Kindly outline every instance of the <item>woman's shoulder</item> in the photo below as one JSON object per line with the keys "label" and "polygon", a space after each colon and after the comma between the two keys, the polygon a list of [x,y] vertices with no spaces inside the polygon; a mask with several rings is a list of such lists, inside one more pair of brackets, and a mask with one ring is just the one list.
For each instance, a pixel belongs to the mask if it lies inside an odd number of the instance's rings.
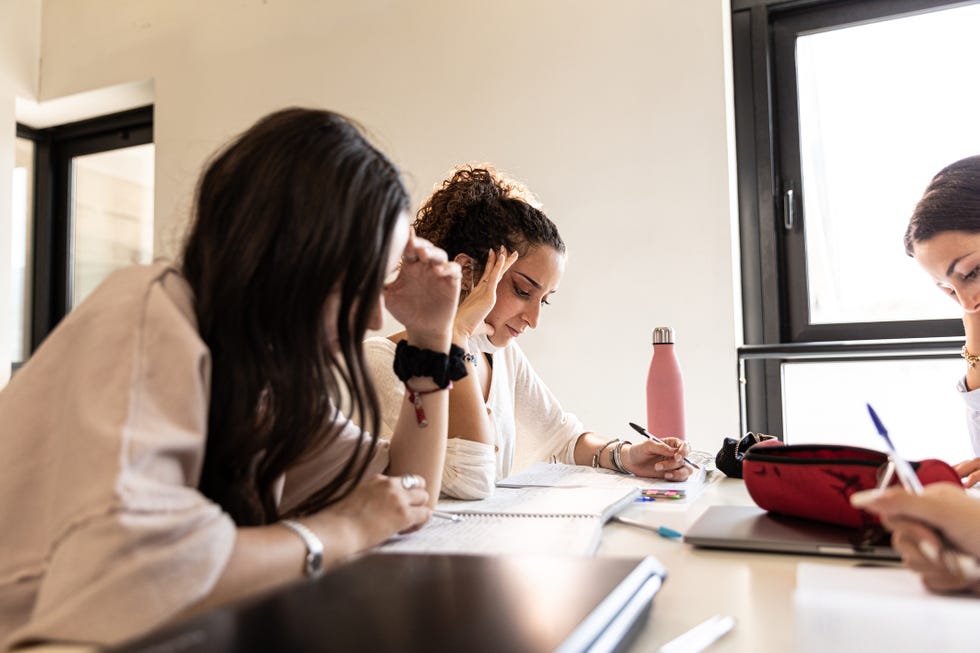
{"label": "woman's shoulder", "polygon": [[373,336],[364,340],[363,345],[365,353],[369,355],[374,354],[389,354],[393,356],[397,347],[396,343],[387,337],[379,336]]}
{"label": "woman's shoulder", "polygon": [[500,361],[507,365],[513,369],[518,369],[526,367],[530,367],[530,361],[526,354],[517,342],[512,341],[505,347],[493,354],[495,365]]}

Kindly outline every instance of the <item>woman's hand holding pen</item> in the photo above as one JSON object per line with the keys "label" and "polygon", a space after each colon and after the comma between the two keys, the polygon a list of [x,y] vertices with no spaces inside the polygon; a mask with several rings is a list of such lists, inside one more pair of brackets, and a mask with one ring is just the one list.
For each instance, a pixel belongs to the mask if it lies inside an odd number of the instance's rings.
{"label": "woman's hand holding pen", "polygon": [[685,463],[684,457],[691,452],[688,443],[677,438],[665,437],[662,443],[648,440],[633,444],[622,451],[623,463],[627,470],[637,476],[653,478],[662,478],[673,481],[685,481],[691,474],[694,469]]}
{"label": "woman's hand holding pen", "polygon": [[856,493],[850,498],[853,505],[878,515],[886,527],[893,532],[892,544],[901,554],[906,565],[922,575],[923,582],[932,591],[945,593],[967,591],[980,593],[980,582],[975,578],[966,578],[951,571],[942,554],[952,546],[974,557],[980,557],[980,502],[955,485],[946,482],[926,485],[922,495],[914,495],[901,488],[894,488],[881,492],[874,490]]}

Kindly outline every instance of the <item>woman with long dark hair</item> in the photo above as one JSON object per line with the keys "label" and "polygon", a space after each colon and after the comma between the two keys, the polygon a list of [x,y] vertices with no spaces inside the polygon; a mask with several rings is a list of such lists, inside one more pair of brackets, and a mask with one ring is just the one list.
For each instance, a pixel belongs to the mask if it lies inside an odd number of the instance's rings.
{"label": "woman with long dark hair", "polygon": [[[290,108],[265,117],[216,155],[199,180],[193,221],[180,263],[134,267],[113,274],[55,330],[0,395],[0,520],[5,525],[0,563],[0,638],[6,647],[48,639],[113,644],[179,616],[309,575],[426,521],[438,493],[445,450],[449,388],[462,369],[462,360],[449,348],[461,273],[442,251],[411,233],[407,218],[408,197],[395,166],[346,118],[326,111]],[[380,328],[384,304],[408,329],[397,366],[415,401],[403,407],[391,441],[378,441],[379,406],[360,345],[368,328]],[[359,415],[358,426],[343,415]]]}

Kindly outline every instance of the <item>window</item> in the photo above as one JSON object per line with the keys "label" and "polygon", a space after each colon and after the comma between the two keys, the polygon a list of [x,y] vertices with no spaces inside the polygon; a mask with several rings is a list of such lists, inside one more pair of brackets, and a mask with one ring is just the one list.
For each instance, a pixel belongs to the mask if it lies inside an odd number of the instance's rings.
{"label": "window", "polygon": [[75,157],[72,159],[70,221],[71,235],[70,304],[73,309],[112,271],[137,263],[150,263],[153,252],[153,192],[154,144],[145,144]]}
{"label": "window", "polygon": [[20,128],[35,145],[35,228],[33,244],[29,343],[34,349],[68,312],[112,271],[130,264],[150,262],[153,249],[153,197],[154,151],[152,141],[153,107],[145,107],[85,121],[38,130]]}
{"label": "window", "polygon": [[960,312],[904,253],[902,239],[912,208],[933,175],[949,162],[980,152],[980,127],[975,116],[980,87],[972,82],[980,52],[980,3],[931,0],[733,0],[733,40],[745,342],[739,353],[744,386],[743,419],[745,428],[778,434],[790,442],[833,440],[875,447],[863,402],[885,405],[895,427],[916,418],[926,397],[935,398],[932,420],[949,420],[931,436],[945,438],[918,456],[942,456],[953,462],[970,454],[963,415],[953,386],[964,370],[957,354],[962,343]]}
{"label": "window", "polygon": [[13,175],[12,194],[10,303],[9,324],[11,360],[16,364],[24,361],[30,354],[32,287],[33,209],[34,141],[19,136],[15,142],[15,157]]}

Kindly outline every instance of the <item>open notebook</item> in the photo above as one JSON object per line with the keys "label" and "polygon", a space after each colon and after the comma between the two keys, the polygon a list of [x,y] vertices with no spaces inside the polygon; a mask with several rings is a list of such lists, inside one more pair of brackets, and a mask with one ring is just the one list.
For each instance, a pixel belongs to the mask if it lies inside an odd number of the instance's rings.
{"label": "open notebook", "polygon": [[706,474],[704,467],[695,471],[687,480],[679,482],[626,475],[608,469],[595,469],[586,466],[538,462],[524,470],[513,474],[497,482],[497,487],[590,487],[595,488],[604,487],[677,490],[683,492],[688,503],[697,496],[705,486]]}
{"label": "open notebook", "polygon": [[420,531],[392,538],[379,549],[383,552],[501,554],[547,554],[562,553],[593,554],[598,547],[602,525],[631,502],[638,495],[638,489],[630,487],[526,487],[522,488],[497,488],[491,497],[478,501],[445,500],[438,504],[437,510],[462,515],[460,522],[433,518]]}

